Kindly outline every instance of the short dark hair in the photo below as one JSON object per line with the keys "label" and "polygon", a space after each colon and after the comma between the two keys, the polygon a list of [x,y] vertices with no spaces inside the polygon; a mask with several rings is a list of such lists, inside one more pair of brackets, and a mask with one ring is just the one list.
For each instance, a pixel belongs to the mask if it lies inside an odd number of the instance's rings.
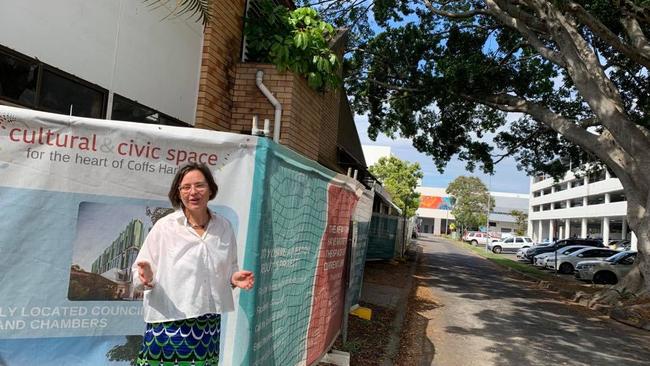
{"label": "short dark hair", "polygon": [[209,187],[210,191],[209,201],[215,198],[218,191],[218,187],[209,169],[205,164],[193,162],[195,163],[189,163],[179,168],[172,182],[168,195],[170,201],[175,210],[183,207],[182,201],[180,197],[180,184],[187,173],[196,170],[200,171],[203,175]]}

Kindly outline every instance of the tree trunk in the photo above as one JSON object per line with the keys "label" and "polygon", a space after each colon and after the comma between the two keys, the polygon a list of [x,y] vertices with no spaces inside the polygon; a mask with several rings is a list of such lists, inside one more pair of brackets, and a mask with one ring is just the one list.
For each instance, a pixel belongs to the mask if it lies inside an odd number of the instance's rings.
{"label": "tree trunk", "polygon": [[615,285],[607,288],[594,297],[589,305],[594,305],[598,303],[613,305],[622,305],[633,304],[644,298],[650,299],[650,258],[648,254],[650,251],[650,207],[645,205],[635,204],[638,202],[647,202],[648,200],[638,200],[631,197],[628,200],[628,213],[627,217],[630,228],[635,234],[637,238],[637,256],[633,268],[630,273]]}

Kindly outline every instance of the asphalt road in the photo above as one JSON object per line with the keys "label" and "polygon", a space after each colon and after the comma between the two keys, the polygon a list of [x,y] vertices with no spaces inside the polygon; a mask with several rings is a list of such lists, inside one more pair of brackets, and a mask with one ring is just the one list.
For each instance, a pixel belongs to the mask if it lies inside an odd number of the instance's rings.
{"label": "asphalt road", "polygon": [[568,302],[554,293],[533,288],[527,282],[510,278],[497,266],[443,239],[437,238],[422,238],[418,241],[423,250],[417,276],[424,281],[437,305],[427,311],[427,355],[420,365],[460,366],[479,365],[640,365],[650,365],[650,332],[626,326],[585,308]]}

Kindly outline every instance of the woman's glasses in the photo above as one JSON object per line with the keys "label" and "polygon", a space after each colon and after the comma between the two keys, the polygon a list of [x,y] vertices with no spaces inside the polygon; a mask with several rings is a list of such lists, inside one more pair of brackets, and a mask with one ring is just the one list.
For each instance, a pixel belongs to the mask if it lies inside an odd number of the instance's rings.
{"label": "woman's glasses", "polygon": [[201,193],[205,192],[208,188],[208,184],[203,182],[200,183],[183,185],[179,187],[179,191],[183,193],[189,193],[193,187],[195,191]]}

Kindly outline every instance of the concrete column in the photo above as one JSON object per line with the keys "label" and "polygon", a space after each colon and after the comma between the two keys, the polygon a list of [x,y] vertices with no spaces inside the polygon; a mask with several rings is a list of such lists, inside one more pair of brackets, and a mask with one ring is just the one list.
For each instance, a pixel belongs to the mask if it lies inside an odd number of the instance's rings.
{"label": "concrete column", "polygon": [[584,196],[583,199],[583,207],[586,207],[588,204],[588,196]]}
{"label": "concrete column", "polygon": [[441,235],[441,231],[442,219],[440,218],[435,218],[434,221],[433,225],[433,229],[432,231],[434,235]]}
{"label": "concrete column", "polygon": [[584,176],[586,177],[583,177],[583,181],[585,186],[589,184],[589,181],[588,176]]}
{"label": "concrete column", "polygon": [[569,199],[570,200],[566,200],[566,208],[571,208],[571,200]]}
{"label": "concrete column", "polygon": [[587,236],[587,218],[582,218],[581,225],[581,237],[584,238]]}
{"label": "concrete column", "polygon": [[607,193],[605,195],[605,204],[606,204],[610,203],[610,195],[611,194]]}
{"label": "concrete column", "polygon": [[609,241],[609,234],[610,230],[609,223],[609,217],[604,217],[602,223],[602,231],[601,229],[603,242],[604,245],[608,245]]}
{"label": "concrete column", "polygon": [[623,240],[627,239],[628,227],[627,222],[625,217],[623,217],[622,222],[622,238]]}
{"label": "concrete column", "polygon": [[611,178],[611,177],[610,173],[608,169],[605,169],[605,178],[606,180]]}
{"label": "concrete column", "polygon": [[533,221],[529,219],[527,225],[527,236],[531,238],[533,238],[534,234],[533,231]]}
{"label": "concrete column", "polygon": [[634,251],[638,251],[637,244],[638,246],[638,240],[634,232],[632,232],[631,235],[631,250]]}
{"label": "concrete column", "polygon": [[565,219],[565,226],[564,224],[565,230],[564,237],[565,239],[570,237],[570,219]]}
{"label": "concrete column", "polygon": [[539,237],[538,238],[538,242],[541,242],[543,239],[543,220],[539,220],[538,223],[538,233]]}
{"label": "concrete column", "polygon": [[555,237],[554,233],[555,229],[554,224],[554,220],[549,220],[549,238],[551,241]]}
{"label": "concrete column", "polygon": [[564,227],[560,225],[559,227],[558,225],[558,238],[560,239],[565,238],[564,233],[563,231]]}

